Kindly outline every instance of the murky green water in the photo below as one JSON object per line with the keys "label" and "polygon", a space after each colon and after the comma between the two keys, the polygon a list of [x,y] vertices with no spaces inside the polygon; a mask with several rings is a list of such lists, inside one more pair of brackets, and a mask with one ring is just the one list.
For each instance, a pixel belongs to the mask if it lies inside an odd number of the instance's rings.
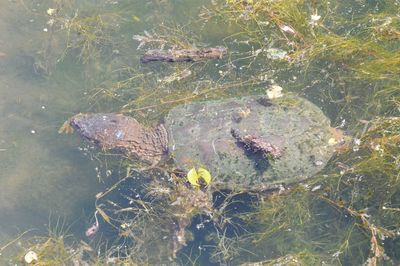
{"label": "murky green water", "polygon": [[[93,219],[96,194],[105,190],[134,166],[111,153],[99,153],[89,145],[82,144],[76,135],[59,135],[58,130],[65,120],[78,112],[124,112],[149,125],[158,123],[173,106],[194,100],[217,99],[240,95],[265,94],[265,90],[274,84],[283,87],[283,93],[295,92],[317,104],[332,121],[332,126],[342,129],[350,136],[349,149],[333,158],[326,170],[308,183],[295,188],[293,192],[265,203],[247,195],[238,197],[226,214],[230,225],[216,229],[206,216],[197,216],[189,228],[194,236],[177,255],[177,264],[235,264],[260,261],[296,265],[359,265],[367,261],[373,265],[375,259],[384,264],[395,265],[399,262],[398,244],[400,196],[398,138],[397,122],[388,122],[364,145],[357,142],[380,125],[369,127],[376,120],[399,116],[400,98],[400,2],[395,0],[377,1],[279,1],[279,7],[271,5],[270,12],[262,13],[261,1],[122,1],[100,0],[4,1],[0,5],[0,253],[7,251],[4,244],[32,227],[35,235],[43,235],[62,216],[70,233],[87,242],[84,231]],[[139,58],[146,50],[162,48],[186,48],[226,46],[229,53],[221,60],[176,64],[161,63],[141,64]],[[149,243],[145,250],[134,250],[144,256],[136,261],[147,261],[156,265],[157,258],[167,264],[173,263]],[[159,228],[159,235],[147,238],[168,247],[168,229]],[[119,233],[102,221],[101,231],[111,243]],[[26,247],[23,243],[13,249],[22,254]],[[127,246],[141,241],[127,238]],[[126,244],[116,241],[115,245],[121,248]],[[146,38],[141,43],[135,35]],[[156,232],[149,221],[149,231]],[[96,240],[100,245],[108,240]]]}
{"label": "murky green water", "polygon": [[0,66],[1,120],[0,124],[1,160],[0,222],[1,226],[0,235],[1,243],[25,230],[33,228],[39,232],[46,232],[50,220],[63,217],[70,222],[77,221],[81,224],[85,206],[90,206],[97,188],[101,187],[96,181],[95,164],[81,153],[78,148],[80,143],[77,139],[59,136],[57,130],[65,119],[72,114],[84,109],[87,104],[83,99],[85,91],[85,78],[79,66],[71,64],[66,68],[55,71],[54,76],[44,77],[35,72],[34,64],[46,45],[47,32],[42,31],[46,26],[43,14],[38,10],[44,10],[40,2],[23,5],[23,1],[4,1],[1,5],[1,32],[0,49],[1,53]]}

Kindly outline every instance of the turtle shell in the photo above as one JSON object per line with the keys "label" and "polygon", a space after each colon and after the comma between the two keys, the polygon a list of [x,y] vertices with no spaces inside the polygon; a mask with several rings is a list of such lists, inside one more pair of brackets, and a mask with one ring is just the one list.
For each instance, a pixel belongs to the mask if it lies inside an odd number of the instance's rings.
{"label": "turtle shell", "polygon": [[[328,143],[332,135],[330,121],[316,105],[303,98],[291,95],[286,96],[272,100],[262,96],[254,96],[215,101],[200,102],[177,106],[171,110],[165,120],[165,124],[169,134],[169,151],[178,166],[185,170],[195,167],[202,167],[208,169],[214,178],[213,182],[230,186],[236,185],[250,187],[261,185],[266,186],[281,183],[290,183],[303,180],[314,175],[322,169],[334,153],[334,147]],[[281,155],[278,159],[253,150],[239,141],[232,135],[232,130],[244,136],[252,136],[281,149]]]}

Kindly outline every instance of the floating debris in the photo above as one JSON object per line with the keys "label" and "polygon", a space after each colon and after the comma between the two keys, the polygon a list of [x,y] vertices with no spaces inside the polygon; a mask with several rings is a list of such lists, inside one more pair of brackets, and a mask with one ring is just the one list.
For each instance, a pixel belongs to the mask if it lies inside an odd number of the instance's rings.
{"label": "floating debris", "polygon": [[266,50],[267,55],[267,58],[274,60],[283,59],[285,59],[287,55],[287,52],[281,49],[277,48],[270,48]]}
{"label": "floating debris", "polygon": [[279,25],[280,29],[285,32],[295,35],[296,33],[296,31],[291,27],[287,25]]}
{"label": "floating debris", "polygon": [[331,137],[328,141],[328,144],[329,146],[333,146],[337,144],[337,140],[336,139],[332,137],[332,139]]}
{"label": "floating debris", "polygon": [[311,189],[311,192],[314,192],[320,189],[321,189],[321,185],[318,185],[314,187]]}
{"label": "floating debris", "polygon": [[50,9],[47,9],[47,14],[50,16],[52,16],[56,13],[57,9],[52,8],[48,8]]}
{"label": "floating debris", "polygon": [[284,89],[278,85],[274,84],[275,85],[271,85],[266,91],[267,95],[269,99],[273,99],[278,98],[283,96],[282,90]]}
{"label": "floating debris", "polygon": [[29,253],[28,251],[24,257],[25,262],[29,264],[33,262],[38,261],[38,259],[37,254],[33,251],[29,251]]}
{"label": "floating debris", "polygon": [[85,235],[88,237],[91,237],[95,235],[99,230],[99,224],[97,216],[98,211],[96,211],[94,215],[95,219],[95,223],[91,226],[85,231]]}
{"label": "floating debris", "polygon": [[192,168],[187,174],[187,179],[192,186],[196,188],[200,186],[199,182],[200,180],[204,181],[206,185],[209,185],[210,184],[212,179],[211,175],[208,170],[207,170],[203,168],[199,168],[198,167],[197,172],[195,168]]}
{"label": "floating debris", "polygon": [[321,17],[320,14],[319,16],[316,10],[315,13],[311,15],[311,18],[309,23],[312,27],[313,26],[317,25],[317,21],[319,21]]}

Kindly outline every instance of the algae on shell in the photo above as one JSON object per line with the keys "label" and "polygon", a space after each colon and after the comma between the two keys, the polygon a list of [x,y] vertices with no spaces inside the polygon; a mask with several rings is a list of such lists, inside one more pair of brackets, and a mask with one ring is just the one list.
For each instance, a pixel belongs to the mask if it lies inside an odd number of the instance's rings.
{"label": "algae on shell", "polygon": [[[259,185],[266,186],[279,183],[291,183],[309,178],[323,168],[334,153],[334,147],[328,143],[332,135],[330,125],[330,121],[317,106],[303,98],[289,95],[272,101],[262,96],[254,96],[217,101],[199,102],[178,106],[170,111],[165,124],[169,134],[169,151],[176,161],[177,166],[187,170],[199,166],[206,167],[217,178],[212,182],[223,186],[236,185],[253,188]],[[235,129],[244,134],[254,135],[283,149],[281,158],[273,159],[246,151],[231,134],[231,129]]]}

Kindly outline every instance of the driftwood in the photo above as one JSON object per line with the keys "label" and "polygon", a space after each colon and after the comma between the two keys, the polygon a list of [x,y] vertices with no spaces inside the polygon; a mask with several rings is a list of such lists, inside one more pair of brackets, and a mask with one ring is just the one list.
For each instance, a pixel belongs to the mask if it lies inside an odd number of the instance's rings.
{"label": "driftwood", "polygon": [[150,50],[145,53],[140,59],[141,63],[146,63],[154,61],[173,62],[192,62],[205,60],[212,59],[221,59],[226,52],[226,48],[220,47],[215,48],[196,48],[190,49],[172,50],[174,49],[166,50]]}
{"label": "driftwood", "polygon": [[235,138],[237,142],[243,145],[245,149],[253,153],[257,153],[259,152],[263,154],[263,155],[267,155],[270,154],[274,160],[282,156],[282,151],[279,147],[264,140],[256,136],[252,135],[242,135],[237,131],[239,130],[231,129],[231,133],[234,138]]}

